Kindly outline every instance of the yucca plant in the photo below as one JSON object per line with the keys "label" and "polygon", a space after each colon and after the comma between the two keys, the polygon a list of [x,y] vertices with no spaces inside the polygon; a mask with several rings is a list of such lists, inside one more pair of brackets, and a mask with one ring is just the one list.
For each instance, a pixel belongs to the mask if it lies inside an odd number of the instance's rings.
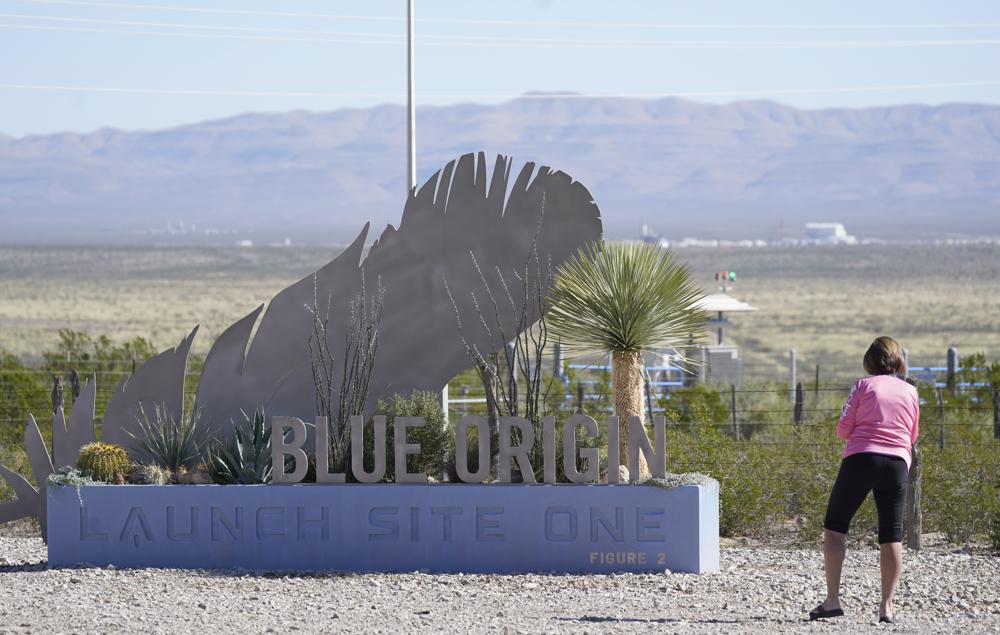
{"label": "yucca plant", "polygon": [[551,333],[562,340],[568,350],[576,354],[611,353],[613,369],[614,407],[620,425],[620,465],[627,465],[631,474],[646,472],[645,466],[628,466],[628,422],[630,416],[643,416],[643,350],[678,346],[700,337],[704,331],[707,314],[697,306],[704,293],[693,281],[687,268],[670,251],[648,243],[595,243],[586,246],[562,265],[557,273],[551,294],[552,304],[548,318]]}
{"label": "yucca plant", "polygon": [[271,427],[266,424],[266,417],[263,408],[257,408],[251,416],[243,412],[244,419],[242,423],[235,424],[233,437],[226,443],[218,442],[210,453],[209,466],[214,482],[220,484],[266,484],[272,481],[271,442]]}
{"label": "yucca plant", "polygon": [[139,434],[128,433],[135,439],[137,452],[145,458],[144,462],[153,464],[177,474],[196,468],[200,462],[206,446],[206,436],[203,428],[200,424],[200,414],[196,412],[188,418],[175,418],[168,415],[161,403],[156,405],[151,419],[140,404],[138,420]]}

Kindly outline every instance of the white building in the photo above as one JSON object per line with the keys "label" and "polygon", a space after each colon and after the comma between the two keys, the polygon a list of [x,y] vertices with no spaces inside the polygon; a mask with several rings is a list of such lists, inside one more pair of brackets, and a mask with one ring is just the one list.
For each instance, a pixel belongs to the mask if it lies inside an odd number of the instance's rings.
{"label": "white building", "polygon": [[846,230],[843,224],[839,223],[826,223],[815,222],[811,223],[806,223],[803,242],[804,244],[827,245],[852,245],[857,244],[857,240],[855,236],[847,234]]}

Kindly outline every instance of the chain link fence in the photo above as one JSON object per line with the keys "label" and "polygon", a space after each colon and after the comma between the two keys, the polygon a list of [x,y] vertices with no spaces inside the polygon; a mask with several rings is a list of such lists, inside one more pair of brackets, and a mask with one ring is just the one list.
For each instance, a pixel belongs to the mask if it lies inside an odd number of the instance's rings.
{"label": "chain link fence", "polygon": [[[787,374],[746,374],[739,386],[733,384],[685,382],[682,373],[663,373],[659,385],[651,372],[646,394],[647,415],[664,416],[667,422],[667,468],[673,472],[695,471],[711,475],[721,482],[721,529],[724,535],[746,537],[776,543],[818,540],[826,502],[838,468],[842,444],[833,430],[852,384],[849,374],[816,380],[816,373],[791,387]],[[949,378],[946,366],[927,366],[921,382],[921,501],[923,533],[939,533],[954,543],[992,541],[1000,550],[1000,398],[988,371],[998,365],[958,368]],[[0,362],[0,463],[30,475],[23,449],[23,429],[29,413],[33,414],[47,443],[51,443],[51,414],[55,403],[71,410],[75,385],[97,381],[96,420],[98,424],[112,392],[133,371],[131,362],[69,362],[52,367],[51,360],[20,360],[5,356]],[[565,365],[562,376],[546,375],[543,398],[546,413],[562,416],[581,411],[601,421],[613,410],[611,375],[605,364]],[[473,371],[460,374],[450,383],[449,418],[453,425],[464,414],[487,414],[483,389]],[[874,508],[869,499],[855,521],[857,535],[871,536],[876,523]],[[193,405],[201,360],[193,359],[187,376],[185,394],[188,406]],[[0,501],[11,494],[0,488]]]}

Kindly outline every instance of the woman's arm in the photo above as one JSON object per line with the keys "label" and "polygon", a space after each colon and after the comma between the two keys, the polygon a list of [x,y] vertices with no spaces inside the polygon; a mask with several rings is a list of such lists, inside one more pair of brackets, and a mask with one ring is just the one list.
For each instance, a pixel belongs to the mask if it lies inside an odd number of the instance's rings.
{"label": "woman's arm", "polygon": [[911,436],[911,447],[915,446],[918,438],[919,430],[920,409],[919,402],[919,398],[915,390],[914,395],[914,419],[912,425],[910,434]]}
{"label": "woman's arm", "polygon": [[860,399],[859,380],[854,385],[843,408],[841,416],[836,427],[836,432],[839,437],[845,440],[849,438],[854,429],[856,424],[857,407]]}

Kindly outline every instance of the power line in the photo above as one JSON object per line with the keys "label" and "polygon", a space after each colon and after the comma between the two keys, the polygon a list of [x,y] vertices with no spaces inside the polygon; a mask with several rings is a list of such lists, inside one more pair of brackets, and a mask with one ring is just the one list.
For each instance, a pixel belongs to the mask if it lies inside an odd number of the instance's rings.
{"label": "power line", "polygon": [[296,29],[272,27],[259,27],[162,22],[120,20],[89,18],[16,14],[10,14],[0,13],[0,18],[13,19],[36,20],[112,25],[170,28],[182,28],[198,30],[207,30],[272,33],[285,33],[307,35],[340,36],[355,37],[372,37],[396,39],[402,39],[398,34],[366,32],[322,31],[303,29]]}
{"label": "power line", "polygon": [[375,40],[320,38],[305,38],[278,36],[225,34],[217,33],[195,33],[115,29],[18,24],[2,23],[0,28],[16,30],[37,30],[62,32],[85,33],[165,37],[174,37],[204,39],[247,40],[293,42],[372,44],[393,44],[402,43],[402,39],[398,41],[389,39]]}
{"label": "power line", "polygon": [[[421,41],[427,43],[450,42],[465,42],[495,45],[545,44],[594,47],[648,47],[740,48],[837,47],[895,46],[976,45],[1000,43],[998,39],[943,40],[901,40],[879,41],[864,40],[792,41],[768,40],[744,41],[718,40],[604,40],[561,38],[528,38],[520,37],[500,39],[493,37],[427,34],[421,36]],[[260,27],[149,21],[143,21],[0,13],[0,18],[24,20],[35,20],[121,26],[132,26],[162,28],[261,33],[281,33],[310,36],[363,37],[383,38],[387,41],[401,42],[406,39],[401,35],[390,33],[339,31],[270,27]],[[28,28],[39,27],[44,25],[23,25]],[[326,41],[309,39],[304,41]]]}
{"label": "power line", "polygon": [[[502,100],[522,99],[533,100],[560,99],[594,99],[607,98],[640,99],[772,96],[806,94],[885,92],[953,88],[1000,86],[1000,80],[984,80],[980,81],[836,87],[745,90],[657,92],[635,93],[484,93],[480,94],[458,93],[429,93],[420,95],[425,99]],[[0,90],[28,90],[62,92],[83,92],[190,96],[279,97],[353,98],[362,99],[405,99],[405,93],[381,92],[268,91],[243,90],[191,89],[57,85],[0,83]]]}
{"label": "power line", "polygon": [[[950,29],[995,28],[1000,26],[1000,22],[856,24],[726,24],[620,22],[568,21],[544,21],[456,18],[419,18],[418,22],[450,24],[467,24],[523,26],[609,28],[684,29],[806,30]],[[406,20],[401,16],[384,16],[337,14],[240,9],[222,9],[188,6],[139,4],[85,0],[13,0],[21,2],[50,5],[95,7],[133,10],[164,11],[207,14],[344,20],[401,22]]]}
{"label": "power line", "polygon": [[[662,49],[677,50],[682,49],[701,50],[748,49],[775,50],[798,49],[851,49],[937,47],[1000,45],[999,38],[948,40],[861,40],[741,41],[710,40],[696,41],[675,40],[671,41],[597,40],[527,39],[482,39],[455,41],[449,36],[428,36],[421,39],[418,44],[429,46],[512,48],[536,47],[541,48],[608,49]],[[4,23],[0,27],[10,29],[148,36],[211,39],[363,44],[382,45],[404,43],[402,38],[385,35],[377,35],[386,39],[372,40],[326,38],[321,37],[311,38],[261,35],[247,35],[212,33],[190,33],[178,31],[152,31]],[[344,33],[344,35],[363,35]]]}

